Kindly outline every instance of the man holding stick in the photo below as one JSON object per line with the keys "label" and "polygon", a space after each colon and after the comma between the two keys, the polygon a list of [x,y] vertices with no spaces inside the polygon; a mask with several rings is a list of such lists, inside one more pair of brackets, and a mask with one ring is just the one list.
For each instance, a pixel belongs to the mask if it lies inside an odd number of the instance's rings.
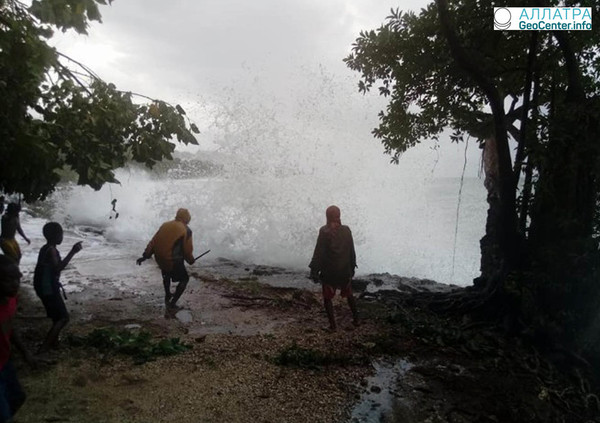
{"label": "man holding stick", "polygon": [[[174,220],[163,223],[147,246],[141,258],[135,262],[139,265],[154,254],[162,273],[163,282],[165,293],[165,304],[166,308],[165,317],[172,315],[180,308],[176,304],[186,288],[189,280],[189,276],[184,264],[184,260],[190,265],[194,263],[192,233],[188,225],[191,219],[191,215],[187,209],[181,207],[177,212]],[[178,282],[175,292],[171,294],[171,282]]]}

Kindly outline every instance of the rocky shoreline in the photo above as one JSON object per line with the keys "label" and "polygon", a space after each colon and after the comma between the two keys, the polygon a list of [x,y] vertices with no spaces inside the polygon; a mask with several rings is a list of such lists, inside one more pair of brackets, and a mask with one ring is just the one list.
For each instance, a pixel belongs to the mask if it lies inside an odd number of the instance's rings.
{"label": "rocky shoreline", "polygon": [[[382,301],[373,294],[377,288],[395,286],[395,293],[434,292],[461,288],[384,274],[361,277],[356,281],[363,324],[355,329],[345,302],[336,297],[335,308],[340,328],[335,334],[321,330],[327,324],[318,288],[301,273],[285,269],[218,260],[194,272],[176,319],[163,318],[162,287],[158,280],[143,281],[143,294],[126,284],[104,283],[100,278],[79,291],[70,292],[67,305],[73,316],[60,348],[51,358],[55,361],[33,370],[17,361],[21,379],[29,398],[17,417],[18,422],[307,422],[432,422],[587,421],[593,421],[593,400],[592,395],[558,372],[544,368],[550,364],[517,339],[506,339],[488,328],[471,328],[436,316],[416,306]],[[89,346],[73,345],[68,339],[106,327],[148,331],[156,340],[177,338],[192,348],[184,352],[136,365],[130,356],[103,352]],[[25,279],[18,323],[26,343],[33,349],[49,326]],[[588,399],[588,404],[574,409],[579,397]]]}

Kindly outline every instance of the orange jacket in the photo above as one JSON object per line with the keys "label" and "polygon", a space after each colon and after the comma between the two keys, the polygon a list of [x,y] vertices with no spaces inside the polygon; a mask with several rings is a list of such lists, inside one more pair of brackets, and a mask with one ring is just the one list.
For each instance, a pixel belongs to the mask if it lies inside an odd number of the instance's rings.
{"label": "orange jacket", "polygon": [[167,272],[172,270],[175,262],[186,260],[190,264],[194,264],[193,249],[192,232],[186,224],[179,220],[164,222],[148,244],[144,252],[144,257],[149,258],[154,254],[160,269]]}

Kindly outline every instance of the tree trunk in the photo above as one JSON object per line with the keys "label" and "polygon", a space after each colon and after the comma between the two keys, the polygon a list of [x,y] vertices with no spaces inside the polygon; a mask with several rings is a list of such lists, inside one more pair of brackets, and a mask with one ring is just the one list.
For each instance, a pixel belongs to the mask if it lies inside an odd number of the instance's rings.
{"label": "tree trunk", "polygon": [[493,195],[488,195],[489,210],[486,226],[486,234],[481,242],[482,254],[482,275],[475,280],[475,285],[488,291],[495,290],[498,284],[503,281],[504,276],[516,268],[520,254],[520,244],[517,230],[516,199],[516,187],[508,141],[508,128],[506,114],[504,108],[504,98],[498,90],[494,82],[481,67],[464,49],[454,29],[448,10],[447,0],[436,0],[441,25],[445,36],[448,41],[452,55],[465,72],[473,78],[486,95],[493,113],[494,125],[494,138],[495,148],[489,152],[494,156],[496,177],[494,182],[495,186]]}
{"label": "tree trunk", "polygon": [[600,340],[597,330],[587,331],[597,318],[600,288],[597,281],[600,268],[600,253],[594,227],[598,211],[598,178],[600,150],[597,138],[600,131],[600,101],[597,97],[587,98],[580,82],[581,77],[576,60],[565,34],[556,36],[560,44],[567,70],[567,90],[556,95],[553,101],[548,142],[541,161],[538,165],[538,177],[531,215],[529,246],[531,257],[530,277],[526,284],[536,308],[532,317],[538,320],[542,329],[553,339],[579,349],[597,345]]}

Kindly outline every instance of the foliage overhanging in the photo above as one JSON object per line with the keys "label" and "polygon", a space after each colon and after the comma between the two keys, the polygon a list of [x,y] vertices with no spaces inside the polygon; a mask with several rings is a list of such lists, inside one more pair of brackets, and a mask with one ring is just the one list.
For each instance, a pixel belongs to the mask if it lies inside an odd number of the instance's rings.
{"label": "foliage overhanging", "polygon": [[89,21],[102,21],[98,6],[109,4],[112,0],[33,0],[29,6],[17,0],[0,0],[0,140],[0,190],[6,193],[20,193],[26,201],[43,199],[53,190],[60,179],[58,172],[64,168],[70,168],[78,174],[78,183],[98,189],[106,182],[116,182],[114,171],[131,160],[151,166],[164,159],[171,159],[175,147],[174,140],[186,144],[198,144],[193,133],[198,133],[197,127],[189,121],[183,108],[161,101],[120,91],[112,84],[104,81],[84,65],[63,55],[47,43],[55,30],[72,30],[86,35]]}

